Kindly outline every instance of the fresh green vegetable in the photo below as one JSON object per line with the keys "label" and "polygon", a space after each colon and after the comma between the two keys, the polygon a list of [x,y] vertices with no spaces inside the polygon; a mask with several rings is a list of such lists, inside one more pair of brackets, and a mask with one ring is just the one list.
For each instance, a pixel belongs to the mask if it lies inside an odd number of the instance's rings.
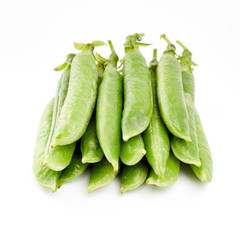
{"label": "fresh green vegetable", "polygon": [[122,181],[121,185],[120,192],[123,193],[127,191],[133,190],[141,186],[145,181],[147,177],[148,173],[148,166],[146,162],[146,161],[141,160],[143,161],[141,161],[135,165],[131,166],[126,166],[126,164],[123,168],[121,176],[122,176]]}
{"label": "fresh green vegetable", "polygon": [[103,75],[102,81],[99,88],[97,101],[96,112],[97,135],[102,149],[106,158],[113,166],[114,171],[118,172],[119,168],[119,160],[121,141],[121,125],[122,101],[122,93],[123,89],[122,82],[122,77],[117,70],[118,55],[117,57],[111,41],[108,41],[112,51]]}
{"label": "fresh green vegetable", "polygon": [[202,125],[199,115],[195,107],[195,120],[197,132],[198,143],[199,151],[199,155],[201,163],[201,167],[196,167],[195,165],[191,165],[192,168],[197,177],[203,182],[211,182],[212,178],[213,168],[212,157],[208,142]]}
{"label": "fresh green vegetable", "polygon": [[179,63],[175,56],[175,46],[167,39],[165,35],[160,36],[167,40],[168,46],[166,50],[161,57],[158,65],[157,74],[157,85],[158,101],[160,109],[161,115],[169,131],[174,135],[187,141],[187,142],[191,142],[191,139],[189,131],[188,116],[183,90],[182,81],[181,68]]}
{"label": "fresh green vegetable", "polygon": [[[139,50],[139,46],[145,46],[150,45],[141,42],[142,34],[127,35],[124,46],[125,54],[123,59],[119,60],[111,41],[108,41],[111,51],[109,58],[105,58],[97,53],[93,53],[94,47],[105,45],[100,41],[94,41],[89,44],[74,43],[74,47],[82,51],[77,54],[68,54],[66,62],[54,69],[58,71],[64,70],[61,76],[54,99],[52,99],[45,109],[40,122],[33,161],[33,170],[37,180],[41,184],[55,191],[65,183],[77,178],[90,164],[92,168],[88,188],[89,193],[111,182],[121,170],[121,193],[135,189],[144,183],[151,184],[161,187],[168,187],[176,182],[180,171],[180,161],[189,164],[196,175],[202,182],[210,182],[212,178],[213,166],[211,152],[197,111],[195,107],[195,84],[192,68],[193,62],[191,53],[181,42],[177,41],[183,48],[183,52],[181,56],[176,57],[175,47],[164,34],[160,36],[169,44],[158,62],[157,58],[157,49],[153,50],[153,58],[148,67],[144,57]],[[124,163],[121,169],[120,162]]]}
{"label": "fresh green vegetable", "polygon": [[[43,162],[43,163],[53,170],[57,171],[61,171],[63,169],[70,163],[76,144],[76,143],[69,144],[64,146],[58,146],[53,149],[50,146],[52,139],[54,138],[56,126],[60,114],[68,91],[69,82],[71,66],[72,61],[75,56],[74,54],[69,54],[65,63],[65,68],[61,76],[58,86],[55,98],[53,112],[52,123],[47,145],[45,151],[45,158]],[[61,67],[58,67],[54,69],[58,71],[63,69],[63,68],[62,64]]]}
{"label": "fresh green vegetable", "polygon": [[142,136],[141,137],[141,134],[132,138],[126,142],[122,141],[121,145],[120,156],[121,161],[125,164],[129,166],[131,166],[137,164],[143,157],[146,153]]}
{"label": "fresh green vegetable", "polygon": [[174,136],[171,141],[171,147],[174,154],[179,160],[188,164],[193,164],[199,167],[201,164],[199,157],[199,153],[197,135],[196,130],[194,109],[195,87],[194,79],[192,71],[192,54],[182,43],[178,41],[178,42],[184,49],[182,56],[180,57],[180,61],[182,73],[182,77],[184,93],[189,119],[189,127],[191,139],[191,143],[189,143],[184,140]]}
{"label": "fresh green vegetable", "polygon": [[74,153],[71,161],[69,165],[62,171],[60,176],[59,179],[58,183],[58,187],[60,187],[65,183],[73,180],[83,173],[88,166],[88,164],[83,164],[81,160],[81,154],[79,150],[77,148]]}
{"label": "fresh green vegetable", "polygon": [[33,171],[38,182],[44,186],[48,188],[51,188],[54,193],[57,189],[57,184],[60,173],[61,172],[54,171],[43,165],[43,161],[45,157],[45,151],[49,136],[52,122],[53,113],[54,99],[52,99],[48,104],[45,109],[41,118],[40,124],[39,125],[36,143],[33,160]]}
{"label": "fresh green vegetable", "polygon": [[103,158],[100,162],[94,164],[93,167],[88,187],[88,191],[89,193],[96,189],[100,188],[110,183],[117,175],[119,173],[114,171],[112,165],[105,159],[107,158]]}
{"label": "fresh green vegetable", "polygon": [[153,59],[150,64],[150,71],[152,88],[153,96],[153,110],[152,117],[150,123],[148,127],[144,132],[143,137],[146,150],[146,157],[149,163],[154,171],[158,176],[160,178],[164,178],[165,166],[166,168],[168,157],[169,159],[170,145],[168,131],[163,122],[161,118],[158,106],[157,94],[156,85],[156,69],[158,63],[156,59],[157,51],[155,48]]}
{"label": "fresh green vegetable", "polygon": [[124,106],[122,120],[122,137],[124,141],[128,141],[129,139],[142,133],[146,129],[149,124],[152,113],[153,104],[151,90],[151,84],[149,72],[148,67],[146,61],[141,53],[137,47],[143,43],[139,43],[143,34],[135,34],[127,37],[125,44],[125,53],[123,65],[124,87]]}
{"label": "fresh green vegetable", "polygon": [[171,153],[170,153],[169,157],[165,171],[164,177],[163,179],[159,178],[158,177],[154,172],[153,170],[150,171],[150,175],[146,182],[147,184],[151,184],[155,185],[159,187],[167,187],[175,183],[178,177],[180,168],[180,164],[179,160],[175,158],[175,156]]}
{"label": "fresh green vegetable", "polygon": [[99,143],[96,132],[96,125],[95,116],[93,116],[81,140],[81,145],[82,159],[82,163],[95,163],[101,161],[104,155],[104,154],[99,144]]}
{"label": "fresh green vegetable", "polygon": [[56,128],[55,136],[51,144],[52,147],[56,147],[58,145],[66,145],[74,142],[80,139],[84,133],[87,127],[94,109],[97,95],[98,76],[97,67],[92,53],[95,46],[100,46],[105,43],[98,41],[91,44],[75,44],[76,48],[83,51],[75,56],[72,63],[70,80],[69,85],[67,96],[62,109]]}

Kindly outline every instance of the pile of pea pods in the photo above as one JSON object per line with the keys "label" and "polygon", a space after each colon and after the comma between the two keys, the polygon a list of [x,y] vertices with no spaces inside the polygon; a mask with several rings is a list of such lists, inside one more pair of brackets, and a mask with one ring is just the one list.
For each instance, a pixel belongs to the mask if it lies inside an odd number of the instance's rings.
{"label": "pile of pea pods", "polygon": [[87,168],[91,170],[89,184],[87,189],[89,193],[111,182],[118,174],[121,178],[120,193],[138,188],[144,183],[151,184],[161,187],[167,187],[175,183],[178,177],[180,169],[180,164],[188,164],[198,179],[203,182],[210,182],[212,178],[212,158],[208,143],[194,102],[195,96],[195,86],[192,66],[194,66],[191,53],[180,41],[176,42],[183,48],[183,52],[178,57],[175,47],[164,34],[160,36],[167,41],[167,48],[157,62],[157,49],[153,50],[153,59],[148,65],[138,46],[148,46],[141,42],[143,34],[134,34],[126,37],[124,58],[119,60],[111,41],[107,41],[112,54],[106,59],[93,51],[95,47],[106,45],[103,41],[94,41],[88,44],[74,43],[75,48],[81,52],[68,55],[65,63],[54,69],[58,71],[63,71],[58,84],[55,97],[51,99],[43,112],[38,131],[33,161],[33,170],[38,182],[54,192],[65,183],[73,180],[83,173]]}

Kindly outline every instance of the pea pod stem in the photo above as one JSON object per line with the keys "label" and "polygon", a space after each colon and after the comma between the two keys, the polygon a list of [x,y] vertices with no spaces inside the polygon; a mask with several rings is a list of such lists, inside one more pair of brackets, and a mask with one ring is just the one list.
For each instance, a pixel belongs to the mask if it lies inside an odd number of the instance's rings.
{"label": "pea pod stem", "polygon": [[157,49],[154,49],[153,52],[153,60],[157,60]]}
{"label": "pea pod stem", "polygon": [[111,40],[108,40],[108,43],[112,53],[115,53],[115,50]]}
{"label": "pea pod stem", "polygon": [[145,34],[141,33],[135,33],[135,34],[127,36],[126,39],[126,41],[124,45],[125,47],[125,53],[127,53],[130,49],[137,48],[139,47],[137,46],[148,46],[151,44],[143,43],[141,42],[142,38]]}
{"label": "pea pod stem", "polygon": [[165,34],[163,34],[159,37],[162,38],[166,41],[168,45],[166,51],[165,49],[164,53],[172,53],[175,57],[176,54],[175,49],[176,51],[175,44],[174,46],[168,38],[167,38]]}
{"label": "pea pod stem", "polygon": [[92,43],[80,43],[74,42],[74,46],[77,50],[88,51],[93,55],[93,51],[95,47],[106,45],[103,41],[95,40],[97,41],[93,41]]}
{"label": "pea pod stem", "polygon": [[183,49],[187,49],[187,48],[181,41],[177,40],[176,43],[178,43]]}
{"label": "pea pod stem", "polygon": [[72,61],[75,56],[75,54],[68,54],[65,62],[62,64],[58,66],[53,69],[55,71],[61,71],[65,69],[68,65],[72,63]]}
{"label": "pea pod stem", "polygon": [[168,38],[167,38],[165,34],[163,34],[159,37],[162,38],[169,44],[172,44]]}

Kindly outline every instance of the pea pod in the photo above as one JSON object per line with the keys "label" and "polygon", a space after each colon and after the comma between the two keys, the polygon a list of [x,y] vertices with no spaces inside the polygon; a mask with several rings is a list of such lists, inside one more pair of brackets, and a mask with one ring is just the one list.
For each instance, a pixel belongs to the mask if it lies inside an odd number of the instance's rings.
{"label": "pea pod", "polygon": [[201,167],[196,167],[195,165],[191,165],[192,168],[197,177],[203,182],[211,182],[212,178],[213,167],[212,158],[211,152],[209,146],[203,127],[198,113],[195,107],[195,119],[197,134],[199,151],[199,155],[201,163]]}
{"label": "pea pod", "polygon": [[189,122],[190,134],[192,141],[191,143],[186,142],[186,141],[175,136],[172,137],[171,142],[171,148],[175,156],[181,161],[188,164],[193,164],[199,167],[201,164],[199,157],[198,141],[197,138],[195,121],[194,108],[194,104],[192,100],[192,98],[189,94],[185,94],[185,98],[189,117]]}
{"label": "pea pod", "polygon": [[[71,67],[71,63],[75,55],[70,53],[67,57],[65,68],[61,76],[58,86],[54,104],[53,113],[52,123],[49,137],[45,152],[45,158],[43,163],[53,170],[58,171],[60,171],[66,167],[70,162],[75,149],[76,143],[74,143],[62,146],[56,146],[53,150],[50,146],[51,142],[55,135],[56,124],[57,124],[63,106],[65,101],[68,90],[70,74]],[[59,71],[59,67],[55,69]],[[61,71],[63,67],[61,67],[60,69]]]}
{"label": "pea pod", "polygon": [[199,153],[197,135],[196,131],[195,118],[194,107],[195,89],[195,85],[194,78],[192,72],[192,54],[181,42],[177,41],[184,49],[182,56],[180,57],[180,61],[182,72],[182,78],[184,94],[189,118],[189,127],[191,139],[191,143],[189,143],[184,140],[174,136],[171,141],[171,147],[174,154],[178,159],[185,163],[189,164],[193,164],[199,167],[201,164],[199,157]]}
{"label": "pea pod", "polygon": [[106,185],[109,183],[117,176],[118,172],[115,172],[113,169],[112,165],[108,162],[106,158],[103,158],[102,161],[99,162],[94,164],[93,167],[91,174],[89,183],[88,187],[88,191],[89,193],[96,189],[97,189]]}
{"label": "pea pod", "polygon": [[120,158],[123,163],[129,166],[131,166],[137,164],[143,157],[146,153],[142,136],[141,137],[141,134],[130,139],[126,142],[122,141],[121,145],[120,154]]}
{"label": "pea pod", "polygon": [[150,77],[148,67],[146,61],[141,53],[138,48],[138,45],[144,45],[138,42],[143,34],[134,34],[136,35],[131,35],[126,38],[125,47],[125,53],[123,65],[124,87],[124,106],[122,120],[122,137],[124,141],[128,141],[129,139],[142,133],[146,129],[149,124],[152,113],[153,104],[152,100],[151,87]]}
{"label": "pea pod", "polygon": [[96,110],[96,121],[97,135],[102,149],[107,160],[113,165],[114,171],[119,171],[119,160],[121,140],[121,123],[122,101],[122,77],[117,70],[117,66],[118,58],[112,45],[111,41],[108,41],[112,51],[112,53],[107,63],[99,89],[98,94]]}
{"label": "pea pod", "polygon": [[93,116],[81,140],[81,145],[82,159],[82,163],[95,163],[101,161],[104,155],[99,143],[96,132],[96,125],[95,116]]}
{"label": "pea pod", "polygon": [[54,99],[52,99],[48,104],[45,109],[41,118],[40,124],[39,125],[36,143],[33,160],[33,171],[38,182],[44,186],[52,189],[54,193],[57,189],[57,184],[60,173],[52,170],[42,164],[45,156],[45,151],[48,140],[48,139],[50,132],[53,114]]}
{"label": "pea pod", "polygon": [[163,54],[159,62],[157,72],[157,85],[158,101],[161,115],[165,124],[170,132],[174,135],[187,141],[187,142],[191,142],[188,120],[188,114],[184,97],[182,82],[181,68],[179,63],[175,56],[175,46],[167,39],[165,35],[161,35],[168,43],[167,50]]}
{"label": "pea pod", "polygon": [[157,62],[156,57],[157,51],[155,48],[153,59],[150,64],[150,71],[152,88],[153,98],[153,110],[152,117],[150,123],[148,127],[144,132],[143,137],[146,150],[146,157],[149,163],[154,171],[158,176],[160,178],[164,178],[165,166],[166,168],[168,157],[169,159],[170,145],[168,131],[165,126],[161,118],[158,106],[157,94],[156,85],[156,74]]}
{"label": "pea pod", "polygon": [[92,113],[94,109],[96,100],[97,93],[98,77],[97,67],[92,53],[95,46],[99,46],[105,43],[98,41],[91,44],[75,44],[76,48],[83,51],[77,54],[76,55],[73,60],[71,70],[71,74],[69,83],[69,87],[66,99],[63,106],[56,128],[55,136],[51,144],[53,148],[59,145],[66,145],[74,142],[80,139],[84,133],[88,125],[91,118]]}
{"label": "pea pod", "polygon": [[81,160],[81,155],[80,150],[79,152],[77,148],[74,153],[71,161],[69,165],[62,171],[60,176],[59,179],[58,183],[58,187],[60,187],[65,183],[73,180],[83,173],[88,166],[88,164],[83,164]]}
{"label": "pea pod", "polygon": [[145,181],[147,177],[148,173],[148,166],[146,162],[147,161],[141,161],[135,165],[131,166],[124,166],[122,172],[121,176],[122,180],[120,191],[122,193],[126,192],[127,191],[133,190],[141,186]]}
{"label": "pea pod", "polygon": [[155,185],[159,187],[167,187],[175,183],[178,177],[180,168],[180,164],[179,160],[175,158],[175,157],[171,152],[169,156],[169,157],[165,171],[164,178],[162,179],[157,176],[153,170],[150,171],[150,175],[146,182],[147,184],[151,184]]}

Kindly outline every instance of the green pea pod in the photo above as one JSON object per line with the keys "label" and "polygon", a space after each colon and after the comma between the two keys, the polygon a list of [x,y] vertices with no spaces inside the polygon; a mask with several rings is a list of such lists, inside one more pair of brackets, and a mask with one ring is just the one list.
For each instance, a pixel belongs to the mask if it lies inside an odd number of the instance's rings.
{"label": "green pea pod", "polygon": [[68,92],[56,127],[55,136],[51,144],[53,148],[59,145],[66,145],[74,142],[80,139],[84,133],[88,125],[91,118],[92,113],[94,109],[96,100],[97,93],[98,77],[97,67],[92,53],[94,45],[92,44],[75,44],[76,48],[82,49],[81,53],[76,54],[72,62],[71,73]]}
{"label": "green pea pod", "polygon": [[33,171],[38,182],[44,186],[52,189],[54,193],[57,189],[57,184],[60,173],[52,170],[42,164],[45,156],[45,150],[50,132],[52,120],[53,113],[54,99],[52,99],[46,107],[44,111],[39,125],[36,143],[33,160]]}
{"label": "green pea pod", "polygon": [[104,72],[103,77],[101,84],[99,88],[97,101],[96,112],[96,121],[97,135],[102,149],[107,160],[113,165],[114,171],[119,171],[119,160],[121,141],[121,125],[122,99],[122,77],[117,70],[117,66],[118,58],[113,48],[111,41],[109,41],[109,45],[111,46],[112,52]]}
{"label": "green pea pod", "polygon": [[86,131],[83,136],[81,140],[81,145],[82,159],[82,163],[95,163],[101,161],[104,155],[104,154],[99,144],[99,143],[96,132],[96,124],[95,117],[92,117],[92,119],[89,124]]}
{"label": "green pea pod", "polygon": [[197,135],[196,131],[195,118],[194,108],[195,88],[195,84],[191,66],[193,65],[191,52],[184,46],[181,42],[177,41],[184,49],[182,56],[180,57],[180,61],[182,73],[182,78],[184,94],[188,113],[189,119],[189,127],[191,139],[191,143],[189,143],[184,140],[174,136],[171,141],[171,147],[174,154],[178,159],[185,163],[189,164],[193,164],[199,167],[202,165],[199,158],[199,153]]}
{"label": "green pea pod", "polygon": [[158,106],[157,94],[156,85],[156,70],[157,66],[156,53],[156,48],[154,51],[154,57],[150,64],[150,71],[152,87],[153,97],[153,112],[152,117],[150,123],[148,127],[144,132],[143,137],[144,143],[146,150],[146,157],[149,163],[154,171],[158,176],[160,178],[164,178],[165,166],[166,168],[168,157],[169,159],[170,145],[168,131],[163,122],[161,118]]}
{"label": "green pea pod", "polygon": [[83,173],[88,166],[88,164],[83,164],[81,160],[81,154],[78,152],[76,150],[73,156],[70,164],[62,171],[60,176],[59,179],[58,183],[58,187],[60,187],[65,183],[73,180]]}
{"label": "green pea pod", "polygon": [[136,35],[131,35],[126,38],[125,47],[125,53],[123,65],[124,87],[124,106],[122,120],[122,130],[123,140],[127,141],[131,138],[140,134],[148,127],[152,114],[153,103],[152,96],[150,76],[148,67],[145,59],[139,50],[137,41],[140,41],[141,34],[134,34]]}
{"label": "green pea pod", "polygon": [[56,124],[57,124],[63,106],[67,95],[68,90],[72,59],[73,59],[75,55],[71,54],[69,54],[67,58],[67,65],[64,71],[61,76],[57,90],[56,97],[55,95],[55,100],[53,114],[52,124],[50,133],[47,146],[45,152],[45,157],[44,164],[46,165],[53,170],[58,171],[60,171],[64,169],[71,162],[72,156],[74,152],[76,144],[74,141],[74,143],[62,146],[56,146],[53,150],[50,146],[53,139],[55,135]]}
{"label": "green pea pod", "polygon": [[175,56],[175,46],[171,44],[164,34],[162,36],[168,43],[167,50],[163,54],[159,62],[157,72],[157,85],[158,101],[161,114],[162,118],[168,129],[172,134],[187,141],[187,142],[191,142],[188,120],[188,114],[184,97],[182,82],[181,68],[179,63]]}
{"label": "green pea pod", "polygon": [[88,191],[89,193],[96,189],[100,188],[108,184],[109,183],[117,176],[118,172],[115,172],[113,169],[112,165],[104,158],[103,160],[99,162],[94,164],[93,167],[88,187]]}
{"label": "green pea pod", "polygon": [[203,182],[211,182],[212,178],[213,167],[212,158],[211,152],[209,146],[203,127],[198,113],[195,107],[195,118],[197,133],[198,143],[200,160],[201,162],[201,167],[196,167],[195,165],[191,165],[192,168],[197,177]]}
{"label": "green pea pod", "polygon": [[130,139],[126,142],[122,141],[121,145],[120,154],[120,158],[123,163],[129,166],[137,164],[143,157],[146,153],[142,136],[141,137],[141,134]]}
{"label": "green pea pod", "polygon": [[186,103],[189,117],[189,122],[190,134],[192,142],[190,143],[189,143],[182,139],[178,138],[175,136],[172,137],[171,142],[171,148],[175,156],[181,161],[188,164],[193,164],[199,167],[201,164],[199,157],[199,153],[197,135],[196,130],[195,119],[194,108],[194,104],[191,95],[186,93],[185,96]]}
{"label": "green pea pod", "polygon": [[154,172],[153,170],[150,171],[150,175],[146,182],[147,184],[151,184],[155,185],[159,187],[167,187],[174,184],[176,181],[178,177],[180,168],[180,164],[179,160],[175,158],[175,157],[171,152],[169,156],[169,157],[165,171],[164,178],[162,179],[158,178],[158,177]]}
{"label": "green pea pod", "polygon": [[127,191],[133,190],[141,186],[145,181],[147,177],[148,173],[148,166],[146,162],[147,161],[141,161],[135,165],[131,166],[124,166],[122,172],[121,176],[122,180],[120,191],[122,193],[126,192]]}

